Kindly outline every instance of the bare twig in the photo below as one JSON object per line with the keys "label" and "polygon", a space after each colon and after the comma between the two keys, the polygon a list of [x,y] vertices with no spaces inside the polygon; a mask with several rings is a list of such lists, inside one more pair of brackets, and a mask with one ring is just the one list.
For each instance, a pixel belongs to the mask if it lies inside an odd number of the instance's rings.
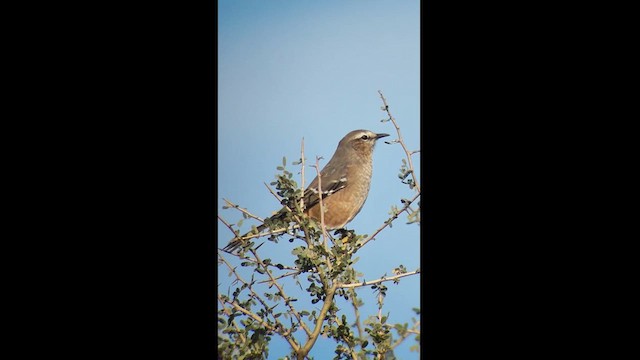
{"label": "bare twig", "polygon": [[261,218],[247,211],[247,210],[240,207],[238,206],[240,205],[235,204],[228,200],[223,198],[224,201],[231,207],[235,208],[240,211],[247,216],[257,220],[261,222],[263,222],[265,221]]}
{"label": "bare twig", "polygon": [[359,244],[360,247],[364,246],[367,243],[372,240],[385,228],[391,224],[394,220],[398,218],[400,214],[408,209],[409,209],[410,205],[422,194],[418,193],[412,199],[405,202],[405,206],[402,209],[385,221],[385,223],[379,228],[370,236]]}
{"label": "bare twig", "polygon": [[420,269],[410,272],[400,274],[389,277],[383,277],[375,280],[359,282],[360,283],[341,284],[337,284],[337,288],[355,288],[372,285],[388,281],[392,281],[404,277],[414,275],[420,273]]}
{"label": "bare twig", "polygon": [[[316,168],[318,183],[318,190],[317,188],[319,199],[320,217],[322,233],[323,237],[323,243],[326,250],[328,251],[327,237],[327,233],[324,218],[324,208],[323,199],[322,184],[321,173],[319,167],[319,160],[320,158],[316,156],[316,164],[313,166]],[[331,263],[326,263],[329,265]]]}
{"label": "bare twig", "polygon": [[389,106],[382,92],[383,91],[378,90],[379,93],[384,105],[384,111],[386,111],[396,130],[398,135],[398,141],[401,145],[406,155],[409,167],[409,170],[413,179],[413,184],[416,189],[420,194],[420,188],[414,169],[412,161],[412,154],[419,151],[410,152],[407,148],[401,136],[400,129],[391,113],[390,114]]}
{"label": "bare twig", "polygon": [[[301,273],[301,271],[293,271],[295,272],[288,273],[278,276],[273,279],[278,280],[282,278],[294,275],[296,275]],[[258,282],[258,284],[267,283],[273,281],[270,279],[268,280],[266,280]]]}
{"label": "bare twig", "polygon": [[[305,187],[305,171],[304,164],[305,166],[304,151],[304,136],[301,141],[301,183],[300,187],[303,193],[304,193]],[[303,196],[300,200],[300,210],[304,210],[305,205],[304,204],[304,198]]]}
{"label": "bare twig", "polygon": [[[326,252],[330,252],[329,251],[327,240],[327,232],[324,217],[324,205],[322,193],[322,178],[319,166],[319,161],[321,157],[316,156],[316,162],[313,166],[316,170],[318,182],[318,188],[317,188],[319,200],[320,223],[322,232],[323,240],[323,245]],[[323,272],[318,268],[318,274],[324,287],[325,291],[329,289],[329,283]],[[330,261],[327,261],[325,264],[330,271],[332,271],[332,265]],[[313,243],[309,240],[308,242],[310,250],[314,247]]]}
{"label": "bare twig", "polygon": [[282,198],[280,196],[275,193],[267,183],[264,183],[264,184],[272,195],[277,199],[280,204],[282,200]]}
{"label": "bare twig", "polygon": [[[300,200],[299,205],[299,210],[304,211],[306,207],[304,203],[305,181],[305,168],[304,145],[304,138],[302,138],[301,143],[301,158],[300,156],[301,164],[301,183],[300,188],[303,195]],[[312,241],[311,241],[307,227],[303,224],[302,226],[304,235],[304,239],[310,249],[313,247]],[[296,215],[296,219],[300,219],[297,217]]]}
{"label": "bare twig", "polygon": [[218,219],[224,223],[234,235],[234,236],[238,236],[237,235],[236,231],[232,228],[232,226],[219,215],[218,214]]}

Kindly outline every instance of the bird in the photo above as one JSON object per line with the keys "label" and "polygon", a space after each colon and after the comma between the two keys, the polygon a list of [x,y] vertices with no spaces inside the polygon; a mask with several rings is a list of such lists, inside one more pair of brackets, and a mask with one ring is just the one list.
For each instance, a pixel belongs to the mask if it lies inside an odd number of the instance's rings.
{"label": "bird", "polygon": [[[320,179],[316,176],[303,193],[303,199],[304,213],[317,222],[321,221],[319,192],[317,183],[321,182],[321,192],[324,211],[324,222],[327,230],[340,229],[355,218],[362,208],[368,196],[371,181],[373,164],[372,155],[377,140],[390,135],[385,133],[376,133],[369,130],[359,129],[347,133],[340,141],[332,157],[320,172]],[[227,252],[232,253],[245,243],[247,234],[234,238],[222,249]],[[282,218],[288,211],[285,207],[270,218]],[[264,223],[257,227],[258,233],[268,227]]]}

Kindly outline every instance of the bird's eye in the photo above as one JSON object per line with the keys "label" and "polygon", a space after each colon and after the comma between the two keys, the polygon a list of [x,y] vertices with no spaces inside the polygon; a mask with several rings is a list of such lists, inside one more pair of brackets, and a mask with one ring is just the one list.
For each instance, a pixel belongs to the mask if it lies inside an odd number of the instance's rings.
{"label": "bird's eye", "polygon": [[367,135],[362,135],[361,139],[364,140],[368,140],[369,138],[369,136]]}

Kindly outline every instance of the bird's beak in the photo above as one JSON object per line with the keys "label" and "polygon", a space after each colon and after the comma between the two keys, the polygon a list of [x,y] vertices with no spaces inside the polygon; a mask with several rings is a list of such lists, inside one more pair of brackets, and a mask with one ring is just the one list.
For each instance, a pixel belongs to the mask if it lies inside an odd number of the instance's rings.
{"label": "bird's beak", "polygon": [[383,133],[379,133],[381,134],[376,134],[376,140],[381,138],[389,136],[389,134]]}

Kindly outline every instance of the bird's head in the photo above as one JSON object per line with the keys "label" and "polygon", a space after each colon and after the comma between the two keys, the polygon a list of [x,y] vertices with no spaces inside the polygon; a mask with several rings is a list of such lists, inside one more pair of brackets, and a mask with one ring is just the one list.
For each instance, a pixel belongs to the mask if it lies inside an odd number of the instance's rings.
{"label": "bird's head", "polygon": [[375,133],[370,130],[355,130],[348,133],[339,143],[338,148],[343,147],[350,150],[352,149],[361,154],[369,156],[372,152],[374,148],[375,144],[377,140],[384,137],[389,136],[389,134],[383,133]]}

